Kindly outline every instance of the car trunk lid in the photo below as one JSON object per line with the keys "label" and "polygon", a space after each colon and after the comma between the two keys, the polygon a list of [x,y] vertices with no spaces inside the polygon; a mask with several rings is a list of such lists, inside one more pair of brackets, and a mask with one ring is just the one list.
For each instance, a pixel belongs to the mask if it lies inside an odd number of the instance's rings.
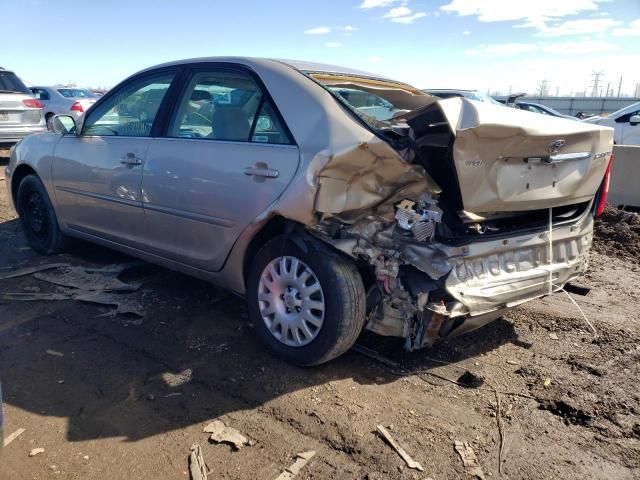
{"label": "car trunk lid", "polygon": [[[460,193],[456,202],[458,209],[474,213],[527,211],[580,203],[591,200],[600,185],[612,150],[613,129],[460,98],[453,98],[439,101],[403,116],[413,130],[419,158],[427,163],[426,168],[445,191],[455,185]],[[448,166],[436,163],[449,162]],[[444,148],[448,155],[441,155]]]}

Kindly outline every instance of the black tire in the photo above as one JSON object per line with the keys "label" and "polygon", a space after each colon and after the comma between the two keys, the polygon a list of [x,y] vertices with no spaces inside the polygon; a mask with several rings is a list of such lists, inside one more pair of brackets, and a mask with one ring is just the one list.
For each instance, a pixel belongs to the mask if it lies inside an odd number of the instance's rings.
{"label": "black tire", "polygon": [[[361,276],[353,261],[322,245],[316,244],[317,240],[280,236],[271,240],[262,247],[254,258],[247,279],[247,297],[249,314],[260,340],[271,352],[292,363],[304,366],[318,365],[334,359],[347,351],[355,342],[362,330],[365,320],[365,292]],[[277,339],[270,331],[260,311],[258,296],[261,275],[272,260],[285,256],[295,257],[303,262],[313,271],[322,289],[324,300],[324,320],[314,338],[308,344],[301,346],[289,346]]]}
{"label": "black tire", "polygon": [[17,195],[17,208],[23,231],[31,248],[39,253],[47,255],[58,253],[68,249],[69,240],[61,231],[52,205],[46,190],[40,179],[35,175],[31,174],[24,177],[19,185]]}
{"label": "black tire", "polygon": [[54,116],[54,113],[50,112],[45,115],[45,120],[47,128],[47,129],[51,131],[52,129],[52,123],[51,123]]}

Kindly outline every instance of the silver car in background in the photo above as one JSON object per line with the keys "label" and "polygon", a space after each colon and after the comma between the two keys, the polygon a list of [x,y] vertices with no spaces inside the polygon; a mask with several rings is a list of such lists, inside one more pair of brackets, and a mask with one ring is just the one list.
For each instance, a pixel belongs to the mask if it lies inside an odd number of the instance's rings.
{"label": "silver car in background", "polygon": [[29,245],[45,255],[63,250],[72,236],[101,244],[212,282],[246,297],[250,317],[259,338],[276,354],[301,365],[315,365],[332,359],[350,349],[363,329],[382,335],[402,338],[407,349],[417,349],[472,330],[500,317],[507,309],[558,290],[586,270],[595,217],[604,207],[614,130],[462,98],[440,100],[400,81],[339,67],[264,59],[225,57],[187,60],[157,66],[135,74],[107,93],[76,123],[71,116],[54,116],[53,131],[26,138],[13,149],[5,178]]}
{"label": "silver car in background", "polygon": [[32,93],[14,72],[4,69],[0,67],[0,144],[14,144],[27,135],[44,131],[46,127],[43,111],[43,104],[34,97]]}
{"label": "silver car in background", "polygon": [[96,102],[99,97],[89,90],[80,88],[70,87],[32,86],[30,89],[38,100],[44,105],[45,118],[48,123],[53,116],[59,114],[71,115],[77,120]]}

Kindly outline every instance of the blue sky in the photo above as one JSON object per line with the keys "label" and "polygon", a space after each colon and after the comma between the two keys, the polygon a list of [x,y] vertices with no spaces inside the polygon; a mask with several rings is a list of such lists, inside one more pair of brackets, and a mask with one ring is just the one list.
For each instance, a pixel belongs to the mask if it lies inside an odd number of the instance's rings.
{"label": "blue sky", "polygon": [[81,85],[110,87],[137,70],[169,60],[202,56],[241,55],[299,59],[342,65],[378,73],[423,87],[479,88],[485,90],[534,92],[542,79],[547,80],[551,92],[564,94],[589,89],[592,70],[603,71],[603,89],[608,82],[617,89],[619,76],[623,76],[622,91],[632,93],[640,79],[640,0],[326,0],[313,2],[288,0],[242,0],[234,2],[213,0],[108,0],[80,2],[76,0],[0,0],[0,15],[4,20],[0,29],[0,66],[15,70],[26,82],[46,84],[73,82]]}

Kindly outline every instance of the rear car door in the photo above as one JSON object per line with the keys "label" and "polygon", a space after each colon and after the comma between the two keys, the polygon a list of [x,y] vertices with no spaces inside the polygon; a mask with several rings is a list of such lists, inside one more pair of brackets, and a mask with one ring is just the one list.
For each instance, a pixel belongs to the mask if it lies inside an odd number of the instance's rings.
{"label": "rear car door", "polygon": [[276,200],[286,188],[298,168],[299,152],[283,120],[257,76],[239,66],[225,64],[225,66],[210,65],[194,67],[185,82],[168,124],[165,138],[156,138],[149,149],[143,172],[143,204],[150,231],[149,246],[158,254],[207,271],[215,271],[221,268],[234,242],[245,227]]}
{"label": "rear car door", "polygon": [[149,146],[157,113],[176,76],[176,70],[159,70],[133,78],[116,88],[88,113],[79,135],[65,135],[56,145],[53,164],[53,178],[59,218],[71,229],[127,245],[141,248],[146,244],[147,231],[142,205],[142,195],[141,182],[143,165]]}

